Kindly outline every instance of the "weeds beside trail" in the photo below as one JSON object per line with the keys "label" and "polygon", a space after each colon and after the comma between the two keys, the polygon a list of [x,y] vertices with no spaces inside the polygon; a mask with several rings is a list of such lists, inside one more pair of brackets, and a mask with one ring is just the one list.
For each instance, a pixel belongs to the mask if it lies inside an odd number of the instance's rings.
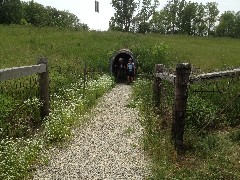
{"label": "weeds beside trail", "polygon": [[[131,106],[135,106],[139,109],[141,122],[144,128],[144,146],[146,153],[150,156],[151,162],[151,179],[170,179],[168,180],[177,179],[190,180],[194,179],[198,180],[216,179],[232,179],[230,180],[240,179],[240,132],[239,127],[231,127],[226,125],[220,129],[210,130],[200,134],[191,126],[186,127],[184,136],[185,148],[184,153],[178,156],[171,142],[171,111],[165,109],[165,117],[159,114],[159,109],[153,108],[152,95],[152,81],[145,79],[139,79],[133,87],[134,91],[133,91],[135,99]],[[210,115],[207,111],[202,115],[206,116]],[[195,116],[195,121],[197,117]]]}
{"label": "weeds beside trail", "polygon": [[36,131],[35,135],[29,138],[21,137],[23,138],[18,138],[2,137],[0,144],[0,179],[26,179],[31,173],[33,171],[36,164],[41,164],[47,162],[48,157],[43,156],[42,151],[51,147],[57,143],[61,144],[64,142],[69,140],[72,136],[72,128],[81,125],[85,120],[85,115],[95,104],[97,102],[96,99],[101,96],[113,87],[113,79],[107,75],[103,75],[96,79],[88,80],[86,88],[84,97],[81,86],[81,82],[71,84],[69,88],[64,89],[64,93],[60,94],[54,94],[54,99],[52,103],[52,107],[50,116],[45,120],[41,128]]}

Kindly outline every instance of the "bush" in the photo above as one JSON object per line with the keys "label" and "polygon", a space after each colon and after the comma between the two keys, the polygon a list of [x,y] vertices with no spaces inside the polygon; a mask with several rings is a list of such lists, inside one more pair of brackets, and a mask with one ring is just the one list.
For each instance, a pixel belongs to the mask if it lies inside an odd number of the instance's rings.
{"label": "bush", "polygon": [[[185,121],[186,123],[186,127],[196,129],[209,128],[207,129],[215,127],[219,123],[219,118],[215,117],[216,114],[218,109],[216,106],[209,101],[203,99],[197,96],[191,96],[188,98],[187,107],[187,117]],[[218,121],[218,123],[215,122]]]}
{"label": "bush", "polygon": [[138,69],[141,71],[138,73],[148,73],[146,74],[152,73],[155,66],[155,64],[163,64],[167,65],[168,63],[168,49],[169,49],[168,45],[164,43],[159,43],[161,44],[156,44],[152,47],[142,45],[137,46],[137,45],[132,47],[132,50],[135,56],[137,57],[138,61]]}

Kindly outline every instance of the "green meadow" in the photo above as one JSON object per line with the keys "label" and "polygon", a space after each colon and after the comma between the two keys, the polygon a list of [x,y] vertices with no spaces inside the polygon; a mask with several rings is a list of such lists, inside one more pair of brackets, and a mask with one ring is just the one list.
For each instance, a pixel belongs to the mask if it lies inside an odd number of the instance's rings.
{"label": "green meadow", "polygon": [[197,37],[185,36],[161,36],[160,39],[168,44],[171,48],[171,52],[176,55],[176,59],[173,58],[174,62],[185,62],[189,62],[195,67],[199,68],[203,70],[214,70],[219,68],[236,67],[240,66],[239,52],[240,44],[240,39],[220,38]]}
{"label": "green meadow", "polygon": [[[20,26],[16,26],[0,26],[0,35],[1,39],[0,44],[1,52],[0,50],[1,63],[0,68],[3,68],[17,66],[35,64],[37,57],[44,56],[48,58],[52,66],[59,64],[63,67],[68,66],[76,68],[76,63],[79,67],[84,62],[91,64],[91,66],[99,66],[100,63],[107,71],[109,65],[108,60],[115,51],[122,48],[129,48],[137,57],[141,65],[145,65],[149,61],[156,58],[156,62],[174,66],[179,62],[190,62],[195,67],[200,68],[203,70],[211,70],[230,67],[240,67],[240,55],[239,51],[240,43],[240,39],[235,39],[225,38],[180,36],[148,34],[144,35],[138,34],[115,32],[98,32],[94,31],[90,32],[84,31],[72,31],[64,29],[48,28],[40,28]],[[158,45],[164,44],[167,48],[168,55],[167,62],[162,62],[153,52]],[[150,70],[150,67],[145,70]]]}

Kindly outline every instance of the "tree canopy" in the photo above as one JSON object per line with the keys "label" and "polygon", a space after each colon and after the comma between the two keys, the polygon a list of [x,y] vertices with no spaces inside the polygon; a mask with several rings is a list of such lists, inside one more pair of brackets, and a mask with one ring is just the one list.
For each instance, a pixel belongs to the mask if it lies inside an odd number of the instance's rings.
{"label": "tree canopy", "polygon": [[112,0],[112,3],[111,3],[115,10],[115,14],[111,19],[109,25],[109,30],[115,30],[131,32],[148,33],[173,34],[185,34],[193,36],[219,36],[240,37],[240,11],[236,13],[228,11],[220,15],[220,11],[218,9],[218,4],[215,2],[209,2],[205,4],[199,3],[183,0],[169,0],[163,9],[159,10],[159,4],[158,0]]}
{"label": "tree canopy", "polygon": [[81,23],[77,16],[67,11],[60,11],[54,8],[49,6],[45,7],[44,6],[33,1],[33,0],[29,2],[22,2],[19,0],[0,0],[0,24],[12,24],[31,25],[39,27],[48,26],[55,27],[68,28],[81,29],[88,30],[89,28],[87,24]]}

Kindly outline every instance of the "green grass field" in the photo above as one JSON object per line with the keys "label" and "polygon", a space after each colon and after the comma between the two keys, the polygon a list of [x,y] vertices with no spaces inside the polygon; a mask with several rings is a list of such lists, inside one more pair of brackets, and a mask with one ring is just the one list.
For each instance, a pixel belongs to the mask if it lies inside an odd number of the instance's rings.
{"label": "green grass field", "polygon": [[90,62],[94,65],[98,65],[100,63],[108,70],[108,61],[114,51],[123,48],[129,48],[138,57],[139,61],[148,61],[151,57],[151,53],[147,57],[139,56],[140,51],[148,52],[152,52],[155,46],[164,42],[168,47],[168,51],[170,55],[167,62],[162,62],[174,65],[178,62],[188,62],[192,63],[194,67],[199,67],[203,70],[210,70],[229,67],[240,67],[240,52],[239,54],[240,43],[240,39],[218,38],[192,37],[190,36],[170,36],[150,34],[146,35],[138,34],[114,32],[94,32],[62,30],[51,28],[41,28],[18,26],[0,26],[0,35],[1,39],[0,44],[0,50],[1,63],[0,68],[3,68],[15,66],[35,64],[37,57],[44,56],[49,59],[51,65],[60,64],[63,68],[65,65],[75,67],[76,64],[81,65],[83,61]]}

